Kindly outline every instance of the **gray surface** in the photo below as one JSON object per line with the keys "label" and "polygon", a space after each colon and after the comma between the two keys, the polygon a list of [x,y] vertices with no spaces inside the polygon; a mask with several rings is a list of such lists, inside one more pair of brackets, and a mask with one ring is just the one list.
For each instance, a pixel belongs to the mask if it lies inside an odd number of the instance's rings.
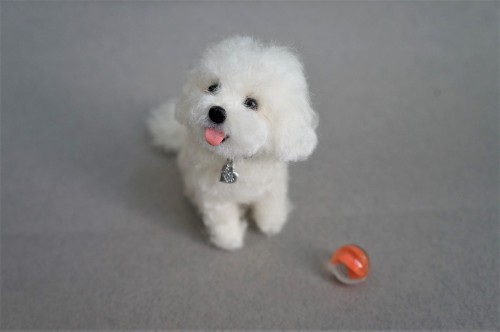
{"label": "gray surface", "polygon": [[[498,176],[499,7],[497,2],[286,3],[270,2],[227,3],[103,2],[3,2],[1,22],[2,145],[1,226],[1,324],[4,329],[208,328],[491,329],[498,328],[499,273]],[[294,46],[303,57],[316,108],[321,116],[319,148],[309,161],[292,166],[291,196],[296,207],[283,234],[269,240],[252,229],[243,250],[230,254],[209,247],[197,215],[180,193],[181,185],[174,160],[150,147],[143,123],[149,109],[179,92],[185,71],[207,45],[232,33],[244,33]],[[370,278],[359,287],[343,287],[332,280],[322,266],[334,248],[353,241],[367,248],[373,265]]]}

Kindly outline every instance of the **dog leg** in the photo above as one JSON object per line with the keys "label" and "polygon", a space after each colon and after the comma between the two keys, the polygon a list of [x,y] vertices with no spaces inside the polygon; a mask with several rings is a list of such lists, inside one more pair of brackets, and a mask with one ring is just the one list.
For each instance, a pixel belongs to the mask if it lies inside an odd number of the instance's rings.
{"label": "dog leg", "polygon": [[278,188],[254,204],[253,209],[253,214],[258,228],[265,234],[270,236],[278,233],[281,231],[287,220],[288,213],[290,209],[290,204],[287,197],[286,184],[284,188]]}
{"label": "dog leg", "polygon": [[216,246],[222,249],[229,250],[234,250],[242,247],[245,233],[248,224],[240,219],[240,211],[239,206],[235,203],[225,203],[223,204],[211,204],[203,208],[203,220],[208,229],[210,237],[210,241]]}

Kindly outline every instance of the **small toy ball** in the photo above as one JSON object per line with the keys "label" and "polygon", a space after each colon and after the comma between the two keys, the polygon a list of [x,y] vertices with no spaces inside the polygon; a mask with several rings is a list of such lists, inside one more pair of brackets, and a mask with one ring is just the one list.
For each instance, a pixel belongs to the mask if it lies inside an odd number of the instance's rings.
{"label": "small toy ball", "polygon": [[331,257],[328,265],[331,272],[339,281],[345,284],[352,285],[359,284],[365,280],[369,271],[369,260],[365,251],[357,245],[349,244],[350,245],[345,245],[335,250]]}

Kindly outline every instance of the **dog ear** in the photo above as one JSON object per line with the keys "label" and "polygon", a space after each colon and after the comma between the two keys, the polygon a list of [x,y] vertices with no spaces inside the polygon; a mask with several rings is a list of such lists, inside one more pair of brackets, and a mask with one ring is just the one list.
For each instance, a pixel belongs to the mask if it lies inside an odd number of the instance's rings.
{"label": "dog ear", "polygon": [[195,88],[193,87],[192,78],[195,74],[193,69],[189,74],[187,82],[183,86],[181,95],[176,104],[175,111],[175,119],[181,124],[187,126],[189,119],[189,101],[193,98],[192,91],[195,91]]}
{"label": "dog ear", "polygon": [[175,120],[176,120],[181,124],[186,126],[187,125],[188,117],[188,113],[186,109],[186,107],[184,107],[185,103],[185,99],[184,101],[185,96],[182,96],[179,100],[175,107]]}
{"label": "dog ear", "polygon": [[311,107],[307,95],[302,98],[297,98],[289,99],[285,105],[280,106],[284,108],[278,112],[280,116],[277,119],[275,137],[275,142],[276,152],[279,160],[287,162],[305,160],[313,151],[317,144],[317,136],[315,130],[318,123],[317,115]]}

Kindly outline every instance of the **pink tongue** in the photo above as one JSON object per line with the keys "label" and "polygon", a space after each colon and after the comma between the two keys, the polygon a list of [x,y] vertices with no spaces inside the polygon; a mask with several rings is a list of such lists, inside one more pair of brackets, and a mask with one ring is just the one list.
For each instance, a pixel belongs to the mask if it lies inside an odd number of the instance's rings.
{"label": "pink tongue", "polygon": [[215,146],[219,145],[224,139],[225,135],[222,131],[217,130],[213,128],[206,128],[205,135],[206,140],[209,145]]}

